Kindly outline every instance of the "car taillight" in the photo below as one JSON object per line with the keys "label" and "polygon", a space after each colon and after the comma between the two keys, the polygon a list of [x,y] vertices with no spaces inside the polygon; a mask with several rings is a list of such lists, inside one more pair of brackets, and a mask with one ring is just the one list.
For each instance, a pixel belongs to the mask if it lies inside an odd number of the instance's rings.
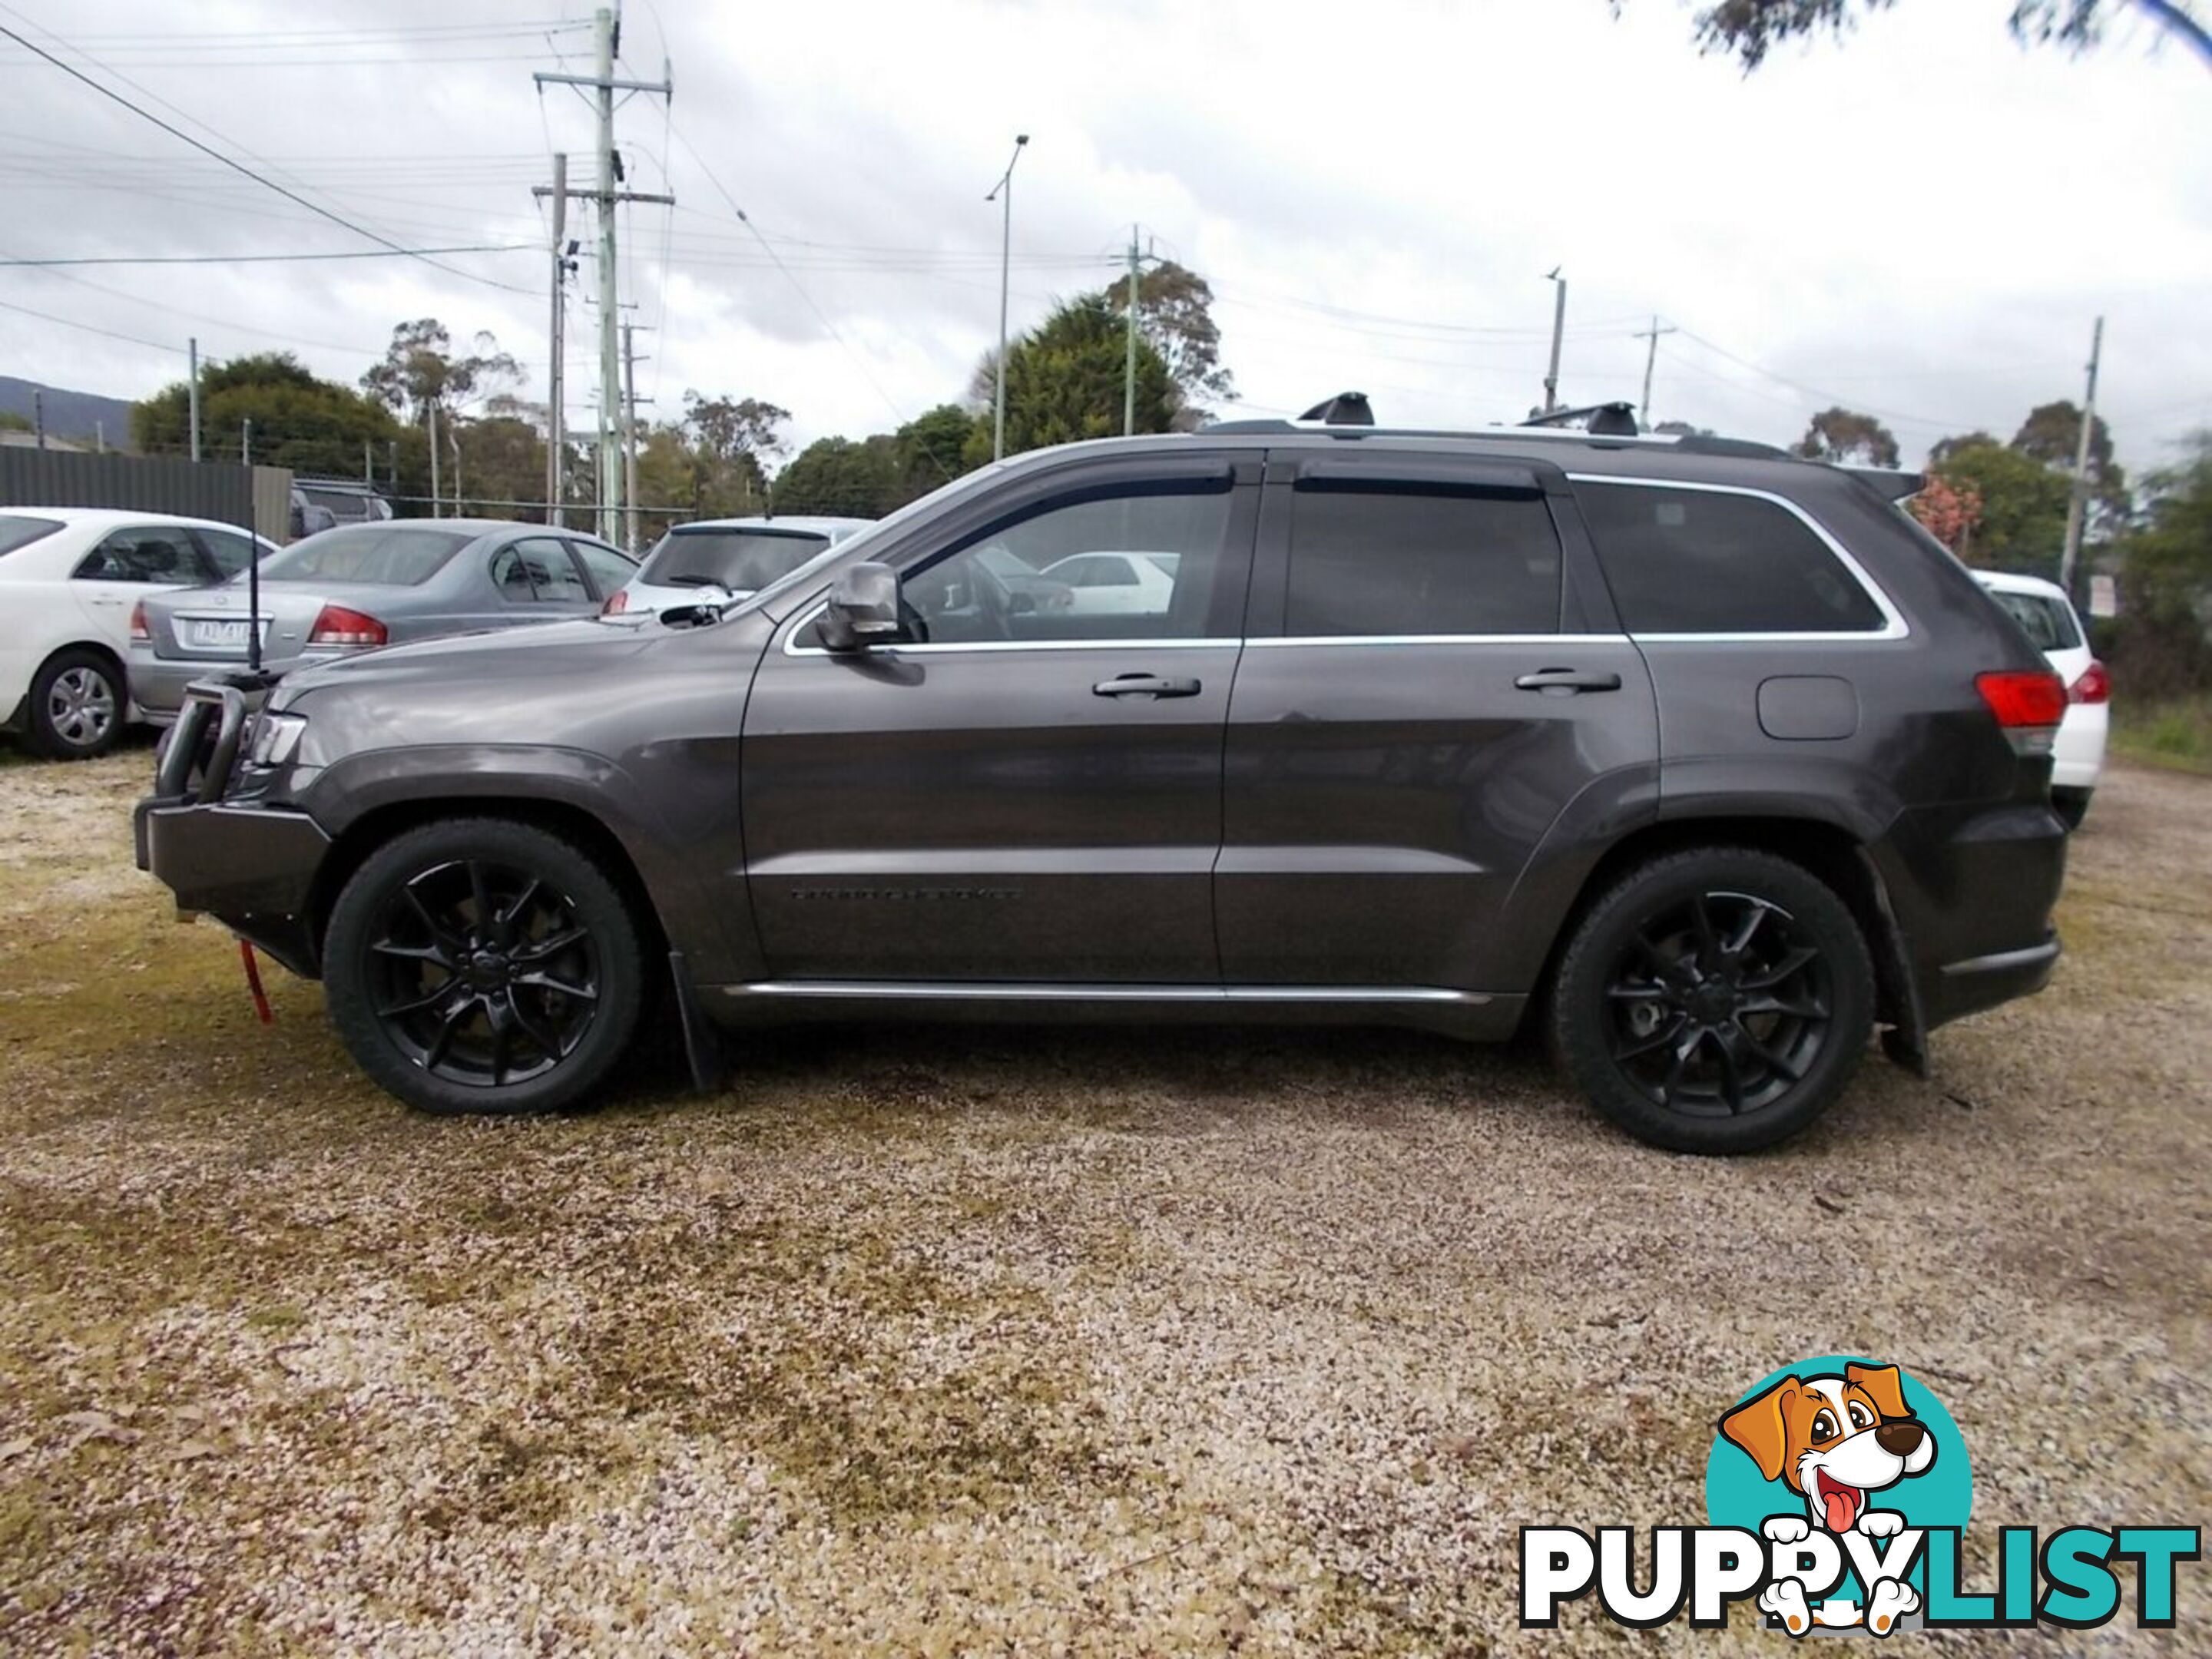
{"label": "car taillight", "polygon": [[627,590],[617,590],[604,602],[601,615],[612,616],[624,613],[628,606]]}
{"label": "car taillight", "polygon": [[2111,682],[2108,672],[2101,662],[2093,659],[2068,691],[2068,702],[2075,704],[2103,704],[2108,702],[2111,696]]}
{"label": "car taillight", "polygon": [[343,647],[374,647],[385,645],[389,639],[386,626],[374,617],[343,606],[325,605],[316,617],[307,641],[308,646]]}
{"label": "car taillight", "polygon": [[1976,688],[2017,754],[2048,755],[2069,699],[2064,682],[2054,672],[1987,672],[1976,677]]}
{"label": "car taillight", "polygon": [[143,601],[133,605],[129,621],[129,636],[131,641],[151,643],[150,631],[145,615]]}

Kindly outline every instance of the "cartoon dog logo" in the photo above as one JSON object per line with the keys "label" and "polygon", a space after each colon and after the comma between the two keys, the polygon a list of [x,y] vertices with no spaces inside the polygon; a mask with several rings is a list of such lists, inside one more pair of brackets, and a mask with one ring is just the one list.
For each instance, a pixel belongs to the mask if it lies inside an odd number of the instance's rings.
{"label": "cartoon dog logo", "polygon": [[[1807,1518],[1776,1514],[1761,1528],[1770,1540],[1787,1544],[1805,1540],[1813,1526],[1838,1534],[1855,1529],[1872,1539],[1893,1538],[1905,1525],[1903,1515],[1871,1507],[1871,1496],[1927,1471],[1936,1461],[1936,1438],[1905,1405],[1899,1369],[1849,1363],[1841,1376],[1786,1376],[1732,1410],[1719,1422],[1721,1434],[1754,1460],[1764,1480],[1781,1481],[1804,1501]],[[1878,1635],[1887,1635],[1902,1615],[1919,1608],[1919,1593],[1901,1579],[1885,1578],[1869,1586],[1863,1622]],[[1815,1621],[1800,1582],[1784,1578],[1760,1593],[1759,1606],[1796,1635],[1805,1634]],[[1832,1624],[1830,1602],[1818,1622]],[[1858,1611],[1852,1608],[1844,1622],[1858,1623]]]}

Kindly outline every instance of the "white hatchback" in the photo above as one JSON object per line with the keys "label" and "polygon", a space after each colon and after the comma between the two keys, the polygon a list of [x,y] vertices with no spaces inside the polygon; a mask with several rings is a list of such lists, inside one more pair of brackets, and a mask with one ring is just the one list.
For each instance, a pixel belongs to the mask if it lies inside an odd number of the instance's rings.
{"label": "white hatchback", "polygon": [[265,557],[275,546],[233,525],[158,514],[69,507],[11,507],[0,511],[0,728],[20,732],[35,751],[58,758],[90,758],[112,748],[125,723],[135,717],[127,672],[134,606],[148,594],[165,588],[213,585],[246,570],[257,546]]}
{"label": "white hatchback", "polygon": [[2071,828],[2080,826],[2099,780],[2107,740],[2111,684],[2106,669],[2094,656],[2076,613],[2061,586],[2039,577],[1976,570],[1976,577],[2018,623],[2068,686],[2068,704],[2055,743],[2051,793],[2054,807]]}

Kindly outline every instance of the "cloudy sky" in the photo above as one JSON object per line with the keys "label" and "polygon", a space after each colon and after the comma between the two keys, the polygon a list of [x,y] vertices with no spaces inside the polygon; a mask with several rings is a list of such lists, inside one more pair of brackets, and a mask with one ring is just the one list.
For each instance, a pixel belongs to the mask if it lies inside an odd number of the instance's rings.
{"label": "cloudy sky", "polygon": [[[1279,414],[1356,386],[1392,422],[1473,424],[1518,417],[1540,394],[1556,265],[1571,283],[1561,394],[1571,402],[1638,396],[1649,319],[1662,319],[1652,415],[1784,442],[1832,401],[1880,412],[1914,461],[1937,436],[1979,426],[2008,436],[2033,403],[2078,394],[2093,318],[2107,317],[2102,406],[2131,465],[2157,465],[2184,431],[2212,424],[2212,71],[2130,11],[2089,57],[2019,48],[2003,29],[2009,0],[1902,0],[1842,45],[1784,50],[1753,76],[1692,49],[1688,0],[1121,0],[630,1],[622,33],[626,71],[648,80],[672,64],[673,107],[638,97],[617,118],[630,186],[677,196],[678,209],[625,209],[620,279],[656,411],[675,413],[685,389],[766,398],[794,411],[794,439],[881,429],[961,392],[997,327],[999,210],[984,200],[1020,131],[1032,135],[1014,179],[1012,313],[1017,330],[1060,296],[1102,284],[1131,234],[1209,277],[1243,413]],[[130,398],[181,374],[187,335],[212,356],[289,348],[319,372],[352,381],[407,316],[494,334],[545,388],[547,220],[530,193],[558,149],[587,168],[592,121],[575,92],[533,87],[532,70],[589,68],[588,10],[558,0],[0,1],[0,23],[333,214],[408,246],[507,249],[417,259],[0,267],[0,373]],[[0,39],[0,260],[362,252],[376,244],[226,167]],[[587,257],[569,305],[570,423],[591,422],[596,276]]]}

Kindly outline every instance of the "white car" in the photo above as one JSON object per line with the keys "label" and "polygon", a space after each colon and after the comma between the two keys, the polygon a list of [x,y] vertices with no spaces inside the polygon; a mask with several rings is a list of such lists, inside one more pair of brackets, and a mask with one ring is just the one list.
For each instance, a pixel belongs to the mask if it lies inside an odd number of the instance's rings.
{"label": "white car", "polygon": [[1181,555],[1174,553],[1105,550],[1076,554],[1056,561],[1039,573],[1045,578],[1066,584],[1072,595],[1066,609],[1074,616],[1166,616],[1175,592],[1175,571]]}
{"label": "white car", "polygon": [[218,583],[246,569],[257,547],[265,557],[275,546],[233,525],[159,514],[84,508],[0,507],[0,728],[20,733],[39,753],[58,758],[88,758],[106,752],[139,712],[132,703],[127,672],[133,610],[138,600],[160,589]]}
{"label": "white car", "polygon": [[635,577],[605,602],[603,615],[652,612],[668,607],[696,604],[711,589],[718,598],[738,599],[775,582],[875,521],[862,518],[821,516],[775,516],[703,520],[674,526],[645,557]]}
{"label": "white car", "polygon": [[2038,577],[1976,570],[1976,577],[2019,623],[2067,684],[2069,703],[2055,742],[2051,795],[2054,807],[2070,827],[2080,826],[2100,775],[2108,733],[2110,681],[2106,668],[2094,656],[2077,615],[2062,587]]}

